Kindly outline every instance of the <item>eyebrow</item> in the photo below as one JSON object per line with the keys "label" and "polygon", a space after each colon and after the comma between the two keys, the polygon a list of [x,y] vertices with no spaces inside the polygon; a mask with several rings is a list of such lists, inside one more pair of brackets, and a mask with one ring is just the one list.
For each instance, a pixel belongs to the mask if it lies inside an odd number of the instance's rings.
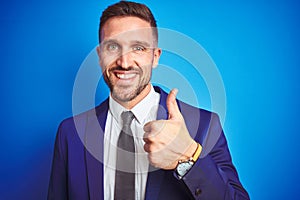
{"label": "eyebrow", "polygon": [[148,43],[148,42],[136,40],[129,42],[132,44],[138,44],[144,46],[148,48],[152,46]]}
{"label": "eyebrow", "polygon": [[110,40],[105,40],[99,44],[102,46],[104,46],[109,43],[118,43],[117,40],[113,39],[108,39]]}
{"label": "eyebrow", "polygon": [[[136,44],[144,46],[148,48],[152,47],[151,46],[148,42],[138,40],[134,40],[129,42],[131,46],[132,45],[136,45]],[[107,39],[109,40],[105,40],[99,45],[104,46],[107,44],[111,43],[115,43],[120,44],[117,40],[113,39]]]}

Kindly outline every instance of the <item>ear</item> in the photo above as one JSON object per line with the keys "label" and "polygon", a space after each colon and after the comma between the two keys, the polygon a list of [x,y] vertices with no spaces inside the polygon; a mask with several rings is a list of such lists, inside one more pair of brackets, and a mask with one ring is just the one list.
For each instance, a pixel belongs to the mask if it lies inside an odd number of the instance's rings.
{"label": "ear", "polygon": [[154,51],[154,57],[153,64],[152,68],[156,68],[159,62],[160,56],[162,52],[163,51],[159,48],[155,48]]}
{"label": "ear", "polygon": [[99,44],[96,48],[99,59],[100,57],[100,53],[101,49],[100,51],[100,46]]}

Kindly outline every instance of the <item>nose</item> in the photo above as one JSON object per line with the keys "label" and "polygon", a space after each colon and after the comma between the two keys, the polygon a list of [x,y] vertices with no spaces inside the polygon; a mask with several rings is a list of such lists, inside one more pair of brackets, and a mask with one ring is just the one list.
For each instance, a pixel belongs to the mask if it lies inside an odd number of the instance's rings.
{"label": "nose", "polygon": [[132,66],[132,61],[133,63],[132,57],[130,52],[122,52],[122,55],[119,56],[117,60],[116,59],[117,65],[118,65],[125,69],[126,69]]}

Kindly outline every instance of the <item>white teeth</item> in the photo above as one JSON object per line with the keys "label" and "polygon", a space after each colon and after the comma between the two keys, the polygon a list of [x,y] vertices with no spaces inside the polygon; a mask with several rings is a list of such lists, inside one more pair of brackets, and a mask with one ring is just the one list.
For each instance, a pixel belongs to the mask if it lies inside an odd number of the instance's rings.
{"label": "white teeth", "polygon": [[117,74],[117,77],[121,79],[122,79],[126,76],[123,74]]}
{"label": "white teeth", "polygon": [[117,77],[121,79],[129,79],[134,77],[136,75],[134,74],[116,74]]}

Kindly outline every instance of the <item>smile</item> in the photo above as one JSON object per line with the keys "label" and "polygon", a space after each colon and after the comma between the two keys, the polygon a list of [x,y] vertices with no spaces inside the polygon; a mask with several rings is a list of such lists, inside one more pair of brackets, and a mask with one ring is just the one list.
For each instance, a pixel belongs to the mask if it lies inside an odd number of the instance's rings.
{"label": "smile", "polygon": [[138,74],[134,73],[115,73],[116,77],[118,77],[120,79],[126,79],[124,80],[128,79],[132,79],[133,78]]}

